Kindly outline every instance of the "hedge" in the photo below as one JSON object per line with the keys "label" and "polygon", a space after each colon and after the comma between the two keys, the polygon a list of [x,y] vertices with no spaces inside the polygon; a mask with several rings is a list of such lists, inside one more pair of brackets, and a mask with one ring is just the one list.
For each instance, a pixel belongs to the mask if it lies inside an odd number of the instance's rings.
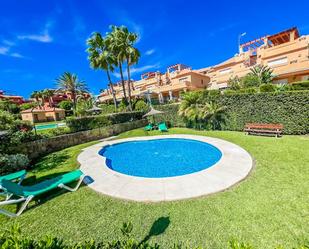
{"label": "hedge", "polygon": [[121,123],[142,119],[142,117],[144,113],[142,112],[125,112],[121,113],[115,113],[111,114],[94,116],[78,117],[71,117],[67,118],[66,123],[69,128],[73,132],[88,130],[108,126],[108,125]]}
{"label": "hedge", "polygon": [[[222,129],[227,130],[242,131],[246,123],[254,122],[259,123],[280,123],[284,125],[284,134],[305,134],[309,133],[309,91],[292,91],[288,92],[273,92],[249,94],[241,93],[229,94],[216,96],[212,96],[211,99],[226,107],[226,113],[225,124],[222,124]],[[178,116],[179,103],[172,105],[164,105],[154,107],[165,112],[163,115],[158,116],[159,121],[160,120],[170,121],[172,126],[184,127],[186,124],[181,117]]]}
{"label": "hedge", "polygon": [[53,152],[57,151],[76,145],[105,138],[112,136],[117,135],[123,132],[143,127],[147,124],[147,119],[142,119],[140,120],[110,125],[89,130],[81,131],[42,139],[30,142],[24,143],[20,145],[10,148],[10,152],[19,153],[24,154],[28,156],[30,160],[35,160],[40,157]]}
{"label": "hedge", "polygon": [[302,91],[298,92],[294,92],[273,93],[271,92],[267,93],[249,94],[238,94],[218,97],[217,101],[222,105],[227,107],[226,117],[226,123],[222,125],[224,129],[231,130],[242,131],[244,127],[245,123],[255,122],[258,123],[279,123],[284,125],[284,134],[305,134],[309,133],[309,91]]}
{"label": "hedge", "polygon": [[[165,113],[161,114],[155,116],[155,120],[156,122],[165,121],[167,122],[169,126],[176,127],[182,127],[186,126],[186,124],[183,119],[184,118],[180,117],[177,113],[178,113],[179,104],[175,103],[177,104],[158,105],[154,106],[154,109],[159,110],[164,112]],[[152,122],[153,117],[148,117],[149,121]]]}

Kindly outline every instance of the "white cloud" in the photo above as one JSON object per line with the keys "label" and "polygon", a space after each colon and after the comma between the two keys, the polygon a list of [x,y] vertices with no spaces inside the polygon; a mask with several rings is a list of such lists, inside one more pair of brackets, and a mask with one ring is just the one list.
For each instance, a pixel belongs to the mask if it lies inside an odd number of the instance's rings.
{"label": "white cloud", "polygon": [[7,47],[4,46],[0,47],[0,55],[9,56],[17,58],[23,58],[25,57],[20,54],[15,52],[11,53],[10,51],[10,47]]}
{"label": "white cloud", "polygon": [[2,43],[8,46],[10,46],[10,47],[15,45],[15,43],[11,41],[7,40],[3,40]]}
{"label": "white cloud", "polygon": [[23,40],[30,40],[46,43],[51,42],[53,40],[51,36],[47,33],[43,34],[36,34],[26,35],[22,35],[18,36],[18,39]]}
{"label": "white cloud", "polygon": [[145,55],[150,55],[154,53],[155,51],[155,49],[149,49],[151,50],[147,50],[145,53]]}
{"label": "white cloud", "polygon": [[[147,65],[140,67],[131,67],[130,69],[131,75],[135,75],[134,74],[143,72],[151,69],[155,69],[160,67],[160,64],[158,63],[155,64]],[[117,77],[115,78],[120,78],[120,73],[118,72],[113,72],[113,76]],[[124,77],[126,77],[126,69],[124,68],[123,67]]]}
{"label": "white cloud", "polygon": [[148,70],[156,68],[159,68],[159,63],[155,63],[157,64],[148,65],[136,68],[137,67],[133,67],[131,70],[132,75],[133,74],[142,72]]}
{"label": "white cloud", "polygon": [[19,53],[11,53],[10,56],[18,58],[24,58],[24,56]]}
{"label": "white cloud", "polygon": [[3,55],[7,55],[9,51],[9,48],[7,47],[0,47],[0,54]]}
{"label": "white cloud", "polygon": [[54,22],[55,21],[49,20],[51,21],[46,22],[45,26],[44,31],[38,34],[34,34],[20,35],[16,37],[20,40],[31,40],[44,43],[48,43],[53,41],[53,39],[50,35],[49,33],[49,29],[53,26]]}

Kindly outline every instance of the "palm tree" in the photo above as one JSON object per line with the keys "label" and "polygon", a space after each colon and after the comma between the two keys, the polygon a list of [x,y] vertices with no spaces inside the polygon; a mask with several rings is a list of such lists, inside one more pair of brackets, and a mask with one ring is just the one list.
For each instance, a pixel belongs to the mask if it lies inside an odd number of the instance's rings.
{"label": "palm tree", "polygon": [[30,97],[35,99],[35,103],[36,101],[39,105],[39,92],[37,91],[33,91],[30,96]]}
{"label": "palm tree", "polygon": [[36,103],[38,104],[39,108],[41,108],[43,100],[42,102],[43,93],[42,95],[42,92],[44,91],[33,91],[30,96],[32,98],[34,98]]}
{"label": "palm tree", "polygon": [[127,98],[125,86],[125,83],[123,75],[123,62],[125,61],[126,57],[125,50],[124,35],[122,31],[121,32],[121,27],[113,26],[113,25],[109,28],[111,28],[112,32],[108,33],[106,39],[106,44],[111,52],[114,54],[116,60],[115,61],[115,65],[119,67],[119,69],[121,81],[123,92],[125,102],[127,102]]}
{"label": "palm tree", "polygon": [[197,125],[200,115],[201,102],[200,104],[201,97],[201,93],[199,92],[187,92],[189,93],[185,93],[182,97],[182,101],[179,108],[178,112],[178,116],[179,115],[183,117],[188,121],[193,123],[196,125]]}
{"label": "palm tree", "polygon": [[92,37],[87,40],[88,47],[87,51],[89,55],[88,58],[90,62],[90,66],[94,69],[101,69],[105,71],[106,71],[109,83],[110,88],[111,88],[115,110],[117,109],[117,102],[113,85],[110,75],[111,74],[109,73],[114,71],[115,59],[115,57],[109,49],[107,45],[107,43],[106,39],[104,39],[100,33],[96,32],[97,33],[93,33]]}
{"label": "palm tree", "polygon": [[76,109],[77,97],[80,94],[84,94],[82,93],[87,92],[87,88],[85,82],[81,80],[79,80],[77,75],[69,72],[64,72],[60,77],[56,79],[57,84],[59,88],[58,89],[57,91],[65,92],[69,92],[73,101],[73,107],[74,113]]}
{"label": "palm tree", "polygon": [[213,130],[217,129],[221,129],[221,123],[224,122],[225,113],[226,107],[218,105],[216,102],[212,101],[208,102],[207,102],[203,105],[202,106],[199,111],[199,118],[206,121],[206,122]]}
{"label": "palm tree", "polygon": [[51,89],[45,89],[44,91],[43,89],[42,95],[43,93],[43,98],[47,98],[49,103],[50,108],[51,107],[53,106],[53,102],[52,98],[54,95],[55,91]]}
{"label": "palm tree", "polygon": [[125,60],[127,65],[127,85],[129,101],[129,107],[132,112],[131,91],[131,83],[130,66],[137,63],[140,57],[140,53],[138,49],[134,47],[134,43],[137,41],[138,37],[137,33],[129,32],[128,27],[122,26],[117,29],[117,34],[118,42],[120,45],[121,54],[123,54]]}
{"label": "palm tree", "polygon": [[[127,67],[128,83],[128,87],[129,105],[129,106],[132,111],[131,96],[131,79],[130,70],[130,66],[137,63],[140,57],[140,53],[139,50],[131,46],[128,46],[126,50],[126,57]],[[135,37],[134,39],[136,40],[137,38],[138,37],[134,34],[131,35]]]}
{"label": "palm tree", "polygon": [[274,77],[273,72],[273,71],[270,67],[263,65],[258,65],[250,69],[251,72],[249,74],[257,78],[259,82],[259,86],[261,84],[271,83]]}

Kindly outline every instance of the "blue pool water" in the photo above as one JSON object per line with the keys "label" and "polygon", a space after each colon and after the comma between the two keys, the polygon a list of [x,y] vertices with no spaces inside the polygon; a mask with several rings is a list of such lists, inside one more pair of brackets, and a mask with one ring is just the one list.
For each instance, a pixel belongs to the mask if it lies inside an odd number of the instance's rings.
{"label": "blue pool water", "polygon": [[49,129],[57,128],[59,126],[56,124],[45,124],[41,125],[36,125],[36,129],[38,130]]}
{"label": "blue pool water", "polygon": [[219,149],[214,146],[207,143],[188,139],[169,138],[167,139],[162,139],[142,141],[134,141],[121,143],[104,147],[99,153],[101,155],[107,158],[106,162],[108,167],[113,170],[128,175],[153,178],[178,176],[193,173],[210,167],[220,160],[222,155]]}

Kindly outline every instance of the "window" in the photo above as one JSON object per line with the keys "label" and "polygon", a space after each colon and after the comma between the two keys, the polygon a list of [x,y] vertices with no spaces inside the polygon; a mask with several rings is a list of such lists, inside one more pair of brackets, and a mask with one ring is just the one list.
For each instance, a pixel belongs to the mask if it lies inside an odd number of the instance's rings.
{"label": "window", "polygon": [[182,77],[184,78],[180,78],[179,81],[180,82],[186,81],[188,78],[189,77]]}
{"label": "window", "polygon": [[281,58],[273,60],[268,61],[268,66],[275,66],[287,63],[288,62],[287,57],[283,57],[285,58]]}
{"label": "window", "polygon": [[203,86],[203,79],[201,79],[201,83]]}
{"label": "window", "polygon": [[302,80],[305,81],[309,80],[309,75],[304,75],[306,76],[302,76]]}
{"label": "window", "polygon": [[232,69],[230,68],[226,68],[228,69],[223,69],[219,71],[219,74],[222,74],[220,75],[230,73],[232,72]]}
{"label": "window", "polygon": [[273,82],[274,84],[283,85],[288,84],[288,79],[280,79],[278,80],[274,80]]}

